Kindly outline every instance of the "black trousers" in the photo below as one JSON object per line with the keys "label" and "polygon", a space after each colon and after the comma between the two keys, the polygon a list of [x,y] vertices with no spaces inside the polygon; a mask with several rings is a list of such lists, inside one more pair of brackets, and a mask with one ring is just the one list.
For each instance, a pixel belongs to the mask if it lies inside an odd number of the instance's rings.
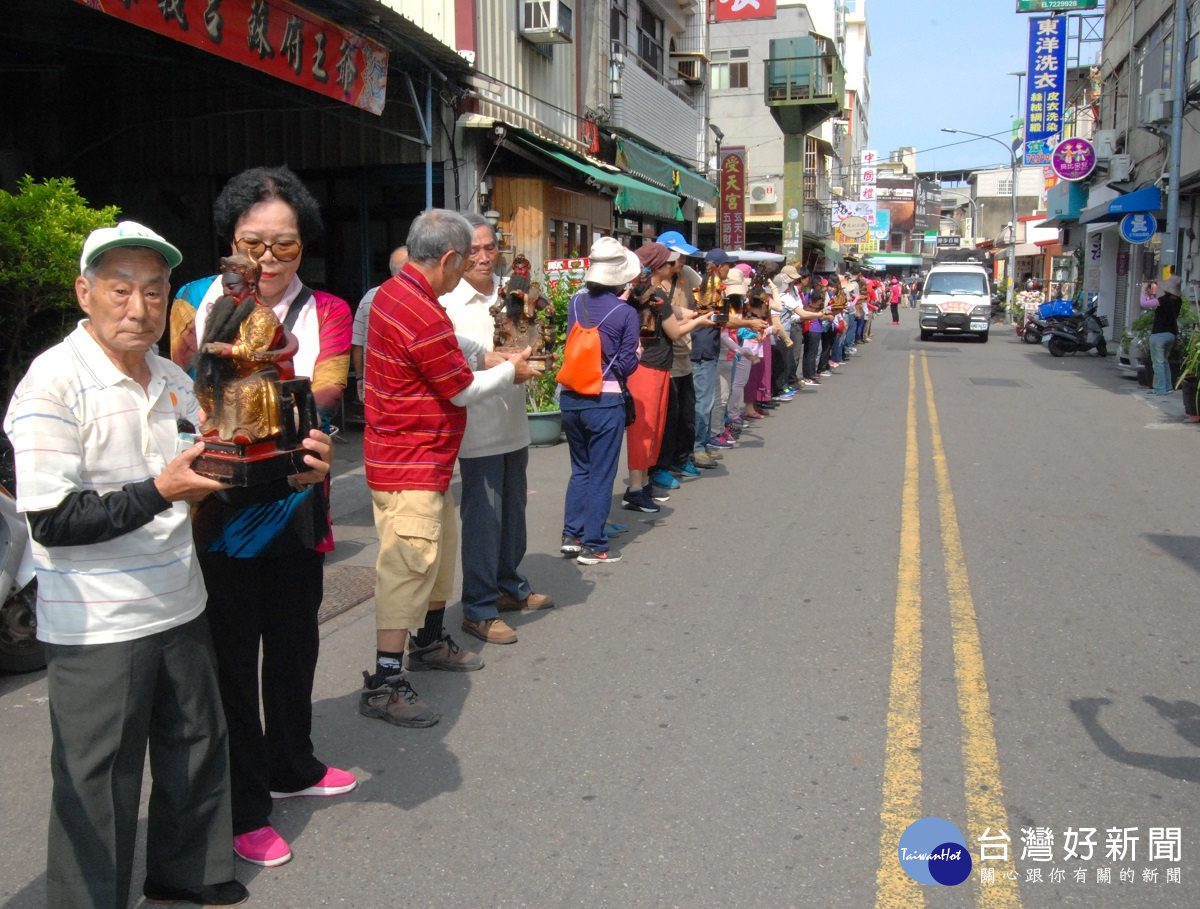
{"label": "black trousers", "polygon": [[[328,768],[315,757],[311,738],[312,716],[311,698],[319,648],[317,615],[323,594],[323,554],[309,549],[284,558],[235,558],[206,552],[199,557],[209,595],[207,613],[216,653],[221,696],[229,733],[230,769],[234,836],[268,825],[272,806],[271,791],[297,791],[317,783]],[[262,646],[261,699],[264,723],[260,721],[259,651]]]}
{"label": "black trousers", "polygon": [[799,375],[806,334],[804,330],[804,323],[797,318],[789,331],[789,336],[793,343],[787,350],[788,357],[787,364],[787,373],[785,380],[787,387],[799,388]]}
{"label": "black trousers", "polygon": [[785,342],[775,336],[772,342],[771,383],[772,397],[778,397],[786,391],[786,381],[791,353]]}
{"label": "black trousers", "polygon": [[87,645],[45,645],[52,740],[50,763],[53,785],[46,874],[47,905],[56,909],[126,907],[131,887],[143,772],[148,745],[152,779],[148,813],[146,860],[147,876],[166,886],[193,889],[234,878],[226,738],[218,698],[212,643],[203,615],[182,625],[132,641]]}
{"label": "black trousers", "polygon": [[818,368],[818,372],[828,371],[830,359],[836,334],[834,331],[824,331],[821,336]]}
{"label": "black trousers", "polygon": [[802,374],[804,378],[811,379],[816,378],[818,373],[818,357],[821,346],[823,335],[805,331],[803,337],[803,353]]}
{"label": "black trousers", "polygon": [[894,323],[899,321],[899,303],[890,303],[890,308],[892,320]]}
{"label": "black trousers", "polygon": [[695,420],[696,400],[692,374],[670,378],[670,384],[667,419],[664,434],[656,469],[667,470],[672,467],[682,464],[692,453],[695,443]]}
{"label": "black trousers", "polygon": [[665,470],[673,464],[675,444],[680,416],[679,410],[678,389],[674,378],[670,378],[668,385],[668,401],[658,459],[651,469],[658,470]]}

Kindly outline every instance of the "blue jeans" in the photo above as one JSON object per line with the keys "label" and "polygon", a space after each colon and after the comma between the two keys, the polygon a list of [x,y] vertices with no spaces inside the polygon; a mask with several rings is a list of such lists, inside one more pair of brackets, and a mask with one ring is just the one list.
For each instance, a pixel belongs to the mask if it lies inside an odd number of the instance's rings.
{"label": "blue jeans", "polygon": [[463,577],[462,598],[464,616],[471,621],[481,621],[498,617],[497,594],[504,593],[520,601],[531,593],[530,585],[518,569],[525,555],[527,541],[526,520],[528,447],[523,447],[512,452],[476,458],[459,458],[462,487],[460,510],[463,528],[461,552]]}
{"label": "blue jeans", "polygon": [[1172,379],[1168,358],[1169,353],[1175,341],[1175,335],[1168,332],[1150,334],[1149,342],[1153,372],[1153,392],[1166,395],[1171,389]]}
{"label": "blue jeans", "polygon": [[625,429],[625,410],[619,395],[606,395],[601,398],[612,398],[613,402],[562,412],[563,427],[568,442],[572,472],[566,489],[563,534],[582,540],[582,544],[598,552],[608,551],[608,539],[603,530],[612,502],[613,486],[617,471]]}
{"label": "blue jeans", "polygon": [[710,420],[715,401],[718,364],[717,360],[704,360],[702,361],[692,361],[693,369],[692,374],[696,400],[695,434],[694,451],[704,451],[707,441],[710,436]]}
{"label": "blue jeans", "polygon": [[844,333],[833,332],[832,350],[830,356],[830,361],[836,363],[842,362],[844,354],[844,340],[849,334],[850,330],[848,327]]}
{"label": "blue jeans", "polygon": [[843,338],[842,350],[843,356],[838,358],[839,360],[843,359],[845,347],[853,347],[856,339],[856,332],[861,337],[859,325],[862,321],[852,314],[848,308],[846,312],[846,316],[847,328]]}

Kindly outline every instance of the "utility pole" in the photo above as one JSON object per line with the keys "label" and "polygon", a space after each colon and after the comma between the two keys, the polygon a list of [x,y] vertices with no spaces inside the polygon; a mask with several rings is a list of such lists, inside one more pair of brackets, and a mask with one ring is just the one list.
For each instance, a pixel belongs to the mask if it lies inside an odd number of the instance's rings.
{"label": "utility pole", "polygon": [[1167,229],[1162,248],[1162,265],[1171,268],[1174,274],[1178,270],[1179,214],[1183,118],[1186,89],[1187,5],[1181,0],[1175,0],[1172,75],[1173,108],[1172,112],[1167,211]]}

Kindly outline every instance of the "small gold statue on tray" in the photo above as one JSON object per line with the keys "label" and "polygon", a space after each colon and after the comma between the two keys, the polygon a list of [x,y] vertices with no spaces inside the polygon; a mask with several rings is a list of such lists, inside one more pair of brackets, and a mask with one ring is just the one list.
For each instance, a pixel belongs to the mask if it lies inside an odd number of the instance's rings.
{"label": "small gold statue on tray", "polygon": [[299,346],[295,337],[256,295],[261,268],[253,256],[240,252],[221,260],[221,279],[225,293],[212,304],[198,352],[194,391],[206,417],[199,434],[207,449],[195,462],[195,471],[241,487],[261,483],[307,471],[300,441],[319,425],[309,379],[295,377],[292,359]]}

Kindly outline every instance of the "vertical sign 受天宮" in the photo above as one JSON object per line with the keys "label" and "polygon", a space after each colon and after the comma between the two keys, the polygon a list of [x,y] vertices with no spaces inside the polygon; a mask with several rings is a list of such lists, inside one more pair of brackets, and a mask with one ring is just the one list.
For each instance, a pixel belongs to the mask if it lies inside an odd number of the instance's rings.
{"label": "vertical sign \u53d7\u5929\u5bae", "polygon": [[1034,18],[1030,20],[1024,156],[1026,165],[1045,164],[1036,149],[1049,142],[1062,131],[1065,106],[1066,72],[1066,18],[1059,16],[1050,18]]}
{"label": "vertical sign \u53d7\u5929\u5bae", "polygon": [[729,249],[741,249],[745,242],[746,149],[742,147],[726,147],[721,149],[720,174],[720,216],[719,235],[722,248]]}

